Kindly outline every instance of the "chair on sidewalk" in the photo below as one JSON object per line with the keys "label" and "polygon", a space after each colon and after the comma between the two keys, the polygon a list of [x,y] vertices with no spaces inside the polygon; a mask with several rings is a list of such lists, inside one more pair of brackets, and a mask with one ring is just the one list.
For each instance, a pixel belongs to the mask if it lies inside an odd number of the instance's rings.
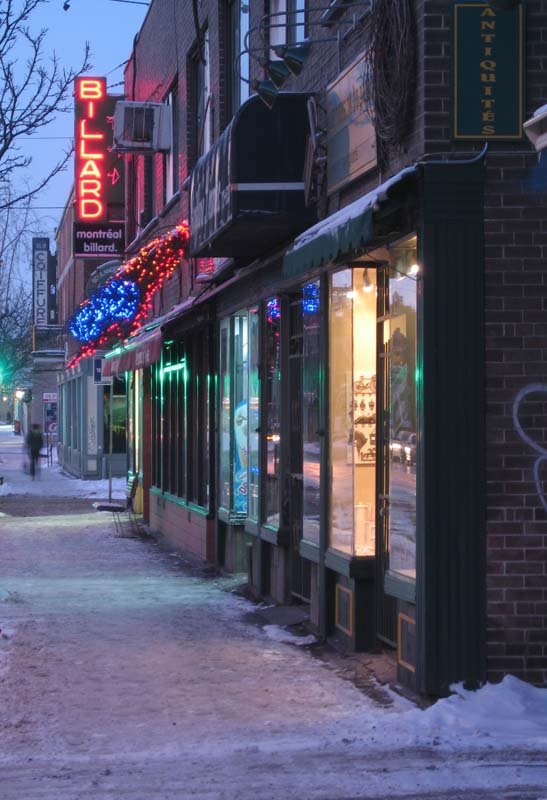
{"label": "chair on sidewalk", "polygon": [[126,501],[125,505],[109,503],[107,504],[93,504],[97,511],[106,511],[112,513],[116,530],[119,535],[123,535],[123,524],[122,515],[125,514],[133,532],[138,533],[140,529],[134,509],[134,501],[138,487],[139,480],[138,475],[134,475],[128,479],[126,487]]}

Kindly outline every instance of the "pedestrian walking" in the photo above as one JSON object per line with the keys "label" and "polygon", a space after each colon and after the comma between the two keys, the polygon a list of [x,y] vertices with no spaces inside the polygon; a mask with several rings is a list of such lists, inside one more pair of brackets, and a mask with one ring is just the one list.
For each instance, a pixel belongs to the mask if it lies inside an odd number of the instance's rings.
{"label": "pedestrian walking", "polygon": [[30,460],[30,474],[33,480],[35,478],[37,469],[39,469],[39,464],[40,452],[44,443],[43,435],[38,424],[34,423],[26,438],[26,444]]}

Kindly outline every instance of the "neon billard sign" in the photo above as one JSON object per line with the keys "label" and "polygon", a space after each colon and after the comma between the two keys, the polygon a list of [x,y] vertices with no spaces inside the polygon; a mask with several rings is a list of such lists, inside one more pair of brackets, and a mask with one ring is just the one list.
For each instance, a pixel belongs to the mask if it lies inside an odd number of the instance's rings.
{"label": "neon billard sign", "polygon": [[99,222],[105,220],[107,216],[106,190],[107,178],[107,160],[111,143],[109,134],[111,130],[108,119],[108,107],[105,78],[78,77],[75,84],[76,102],[75,158],[76,219],[80,221]]}

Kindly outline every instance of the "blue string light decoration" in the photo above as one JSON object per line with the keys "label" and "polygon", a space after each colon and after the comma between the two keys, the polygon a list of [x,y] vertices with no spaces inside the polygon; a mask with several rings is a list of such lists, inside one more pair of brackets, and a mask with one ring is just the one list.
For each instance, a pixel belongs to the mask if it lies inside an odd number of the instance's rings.
{"label": "blue string light decoration", "polygon": [[316,283],[312,282],[305,285],[302,290],[302,309],[304,314],[314,314],[318,312],[320,305],[319,288]]}
{"label": "blue string light decoration", "polygon": [[79,341],[87,343],[95,340],[114,323],[127,323],[132,321],[136,315],[139,306],[140,294],[138,286],[133,281],[127,280],[114,279],[108,282],[89,298],[77,311],[70,320],[69,329],[72,335]]}
{"label": "blue string light decoration", "polygon": [[90,357],[100,348],[112,347],[138,331],[153,312],[153,299],[155,294],[183,263],[189,238],[189,224],[184,220],[164,235],[159,235],[147,242],[136,255],[130,258],[119,267],[108,283],[80,305],[69,323],[70,332],[81,344],[79,351],[68,361],[67,368],[72,369],[83,359]]}
{"label": "blue string light decoration", "polygon": [[279,298],[275,297],[267,301],[267,320],[269,323],[273,323],[273,321],[279,319],[281,314],[281,310],[280,305]]}

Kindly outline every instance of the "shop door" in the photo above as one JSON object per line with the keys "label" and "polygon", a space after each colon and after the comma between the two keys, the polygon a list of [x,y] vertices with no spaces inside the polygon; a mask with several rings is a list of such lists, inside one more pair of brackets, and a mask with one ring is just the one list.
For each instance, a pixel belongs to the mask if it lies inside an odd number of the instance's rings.
{"label": "shop door", "polygon": [[380,640],[392,647],[396,647],[396,599],[384,593],[384,577],[389,567],[390,499],[389,495],[391,462],[390,443],[390,342],[388,333],[389,319],[389,275],[387,267],[380,267],[377,272],[378,288],[378,329],[377,333],[378,351],[378,390],[377,405],[378,410],[377,427],[378,444],[377,451],[377,578],[376,582],[377,602],[377,635]]}
{"label": "shop door", "polygon": [[289,434],[290,442],[295,444],[290,448],[288,477],[289,487],[290,568],[290,585],[292,597],[309,602],[310,592],[310,574],[309,563],[301,557],[299,547],[303,531],[302,521],[303,515],[303,470],[302,447],[302,385],[303,349],[302,297],[298,294],[290,298],[289,359],[288,404]]}

